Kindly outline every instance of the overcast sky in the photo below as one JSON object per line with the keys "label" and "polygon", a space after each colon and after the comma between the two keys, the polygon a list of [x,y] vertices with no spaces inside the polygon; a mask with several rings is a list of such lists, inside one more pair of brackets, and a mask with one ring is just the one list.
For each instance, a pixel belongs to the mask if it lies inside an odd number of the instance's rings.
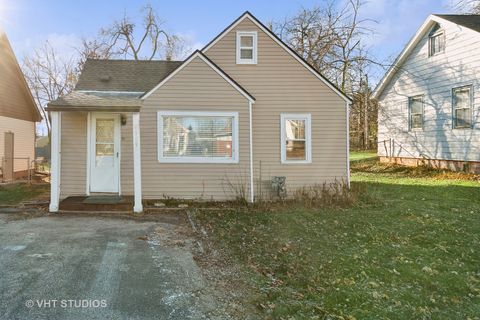
{"label": "overcast sky", "polygon": [[[302,7],[311,8],[320,1],[308,0],[277,0],[273,1],[257,0],[238,1],[218,0],[186,1],[187,0],[170,1],[155,0],[149,1],[115,0],[58,1],[38,0],[0,0],[0,25],[6,32],[19,59],[47,39],[61,52],[67,55],[73,53],[73,47],[77,46],[81,37],[92,37],[97,33],[100,27],[107,26],[114,20],[122,17],[125,12],[132,17],[138,16],[141,7],[147,3],[152,4],[165,22],[165,26],[172,32],[183,35],[197,49],[214,37],[247,9],[264,22],[282,19],[293,14]],[[374,32],[368,40],[372,53],[381,60],[389,59],[397,55],[429,14],[452,12],[451,0],[366,0],[361,13],[362,17],[377,20],[370,25]]]}

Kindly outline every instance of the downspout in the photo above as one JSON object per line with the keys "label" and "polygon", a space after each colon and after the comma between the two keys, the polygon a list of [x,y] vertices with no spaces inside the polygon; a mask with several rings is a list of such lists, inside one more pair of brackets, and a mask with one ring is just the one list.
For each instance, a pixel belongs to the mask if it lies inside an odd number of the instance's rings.
{"label": "downspout", "polygon": [[350,187],[350,166],[349,151],[350,153],[349,146],[350,146],[349,139],[350,139],[349,134],[349,111],[350,103],[348,102],[346,102],[346,140],[347,138],[346,145],[346,166],[347,184],[349,189]]}
{"label": "downspout", "polygon": [[254,187],[253,168],[253,139],[252,118],[252,101],[249,101],[249,140],[250,160],[250,203],[254,203]]}

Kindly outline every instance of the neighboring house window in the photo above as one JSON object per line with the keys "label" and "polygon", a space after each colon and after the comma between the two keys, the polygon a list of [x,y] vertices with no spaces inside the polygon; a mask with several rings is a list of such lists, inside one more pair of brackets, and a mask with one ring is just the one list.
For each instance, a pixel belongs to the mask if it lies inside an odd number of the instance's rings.
{"label": "neighboring house window", "polygon": [[158,111],[158,160],[162,162],[185,163],[238,163],[238,113],[234,112],[194,112]]}
{"label": "neighboring house window", "polygon": [[439,26],[435,27],[429,35],[429,56],[433,56],[437,54],[442,53],[445,51],[445,34],[443,30],[439,29]]}
{"label": "neighboring house window", "polygon": [[281,159],[282,163],[311,163],[311,114],[281,114]]}
{"label": "neighboring house window", "polygon": [[236,60],[237,64],[257,64],[257,32],[245,32],[237,31],[236,48]]}
{"label": "neighboring house window", "polygon": [[452,97],[453,95],[453,128],[470,128],[472,125],[472,86],[464,86],[466,87],[455,88],[451,91],[453,91]]}
{"label": "neighboring house window", "polygon": [[424,120],[423,118],[424,116],[424,100],[423,96],[416,96],[414,97],[410,97],[409,100],[409,112],[410,116],[409,125],[410,129],[422,129]]}

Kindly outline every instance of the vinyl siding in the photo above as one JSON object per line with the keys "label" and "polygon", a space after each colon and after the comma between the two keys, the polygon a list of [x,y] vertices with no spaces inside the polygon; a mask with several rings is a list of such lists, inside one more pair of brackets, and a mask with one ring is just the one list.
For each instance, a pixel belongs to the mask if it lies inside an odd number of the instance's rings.
{"label": "vinyl siding", "polygon": [[[84,112],[62,112],[61,137],[61,197],[64,198],[68,196],[79,195],[85,195],[86,191],[87,175],[87,126],[88,113]],[[132,118],[131,114],[124,114],[127,121],[125,125],[121,127],[120,183],[121,193],[125,195],[133,195],[133,175]]]}
{"label": "vinyl siding", "polygon": [[28,170],[28,162],[34,161],[35,124],[34,122],[16,119],[0,116],[0,166],[2,166],[2,158],[4,155],[4,132],[14,132],[14,158],[23,158],[14,160],[14,171],[21,171]]}
{"label": "vinyl siding", "polygon": [[0,31],[0,108],[0,116],[29,121],[35,121],[39,120],[37,112],[29,94],[29,90],[23,77],[22,73],[6,36]]}
{"label": "vinyl siding", "polygon": [[86,188],[87,158],[87,113],[73,112],[61,112],[61,156],[60,163],[61,167],[60,182],[61,198],[74,195],[84,195]]}
{"label": "vinyl siding", "polygon": [[[158,199],[164,197],[199,199],[209,200],[213,198],[219,200],[233,198],[235,194],[229,186],[229,181],[237,187],[241,185],[244,189],[248,188],[249,174],[249,157],[248,100],[204,62],[198,56],[166,83],[145,100],[140,115],[142,162],[142,185],[143,197],[147,199]],[[157,111],[198,111],[221,112],[239,112],[239,164],[177,163],[160,163],[157,158]]]}
{"label": "vinyl siding", "polygon": [[[480,34],[474,31],[446,21],[442,26],[445,31],[446,43],[445,52],[432,57],[428,57],[428,33],[422,38],[379,97],[380,106],[378,124],[378,139],[379,143],[378,154],[383,157],[392,154],[398,157],[425,157],[433,159],[454,160],[480,161],[480,134],[479,130],[480,84],[478,78],[480,71],[480,56],[475,53],[480,51]],[[466,85],[472,85],[473,91],[473,129],[453,129],[452,118],[452,89]],[[409,130],[409,114],[408,97],[424,94],[424,125],[423,130]],[[394,147],[391,151],[389,141],[394,138]]]}
{"label": "vinyl siding", "polygon": [[[268,189],[272,176],[286,176],[287,189],[290,193],[300,187],[347,179],[347,132],[346,105],[345,101],[307,69],[251,21],[248,17],[204,53],[256,98],[256,102],[253,106],[254,174],[257,196],[259,191],[259,181],[262,180],[262,192]],[[312,120],[312,164],[282,164],[280,151],[280,113],[310,113]],[[258,63],[254,65],[236,65],[236,31],[258,31]]]}

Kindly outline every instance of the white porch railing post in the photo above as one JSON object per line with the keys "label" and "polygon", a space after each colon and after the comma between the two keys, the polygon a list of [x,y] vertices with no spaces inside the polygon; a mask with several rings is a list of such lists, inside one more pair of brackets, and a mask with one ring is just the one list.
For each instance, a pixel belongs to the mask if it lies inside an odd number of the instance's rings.
{"label": "white porch railing post", "polygon": [[60,169],[61,161],[60,157],[61,131],[61,125],[60,112],[56,111],[52,111],[51,114],[51,179],[51,189],[49,211],[52,212],[57,212],[59,208],[60,182]]}
{"label": "white porch railing post", "polygon": [[134,207],[133,209],[135,213],[139,213],[143,211],[142,198],[141,167],[141,156],[140,133],[140,116],[139,112],[134,112],[132,116],[133,138],[133,153],[134,159],[133,163],[134,167]]}

